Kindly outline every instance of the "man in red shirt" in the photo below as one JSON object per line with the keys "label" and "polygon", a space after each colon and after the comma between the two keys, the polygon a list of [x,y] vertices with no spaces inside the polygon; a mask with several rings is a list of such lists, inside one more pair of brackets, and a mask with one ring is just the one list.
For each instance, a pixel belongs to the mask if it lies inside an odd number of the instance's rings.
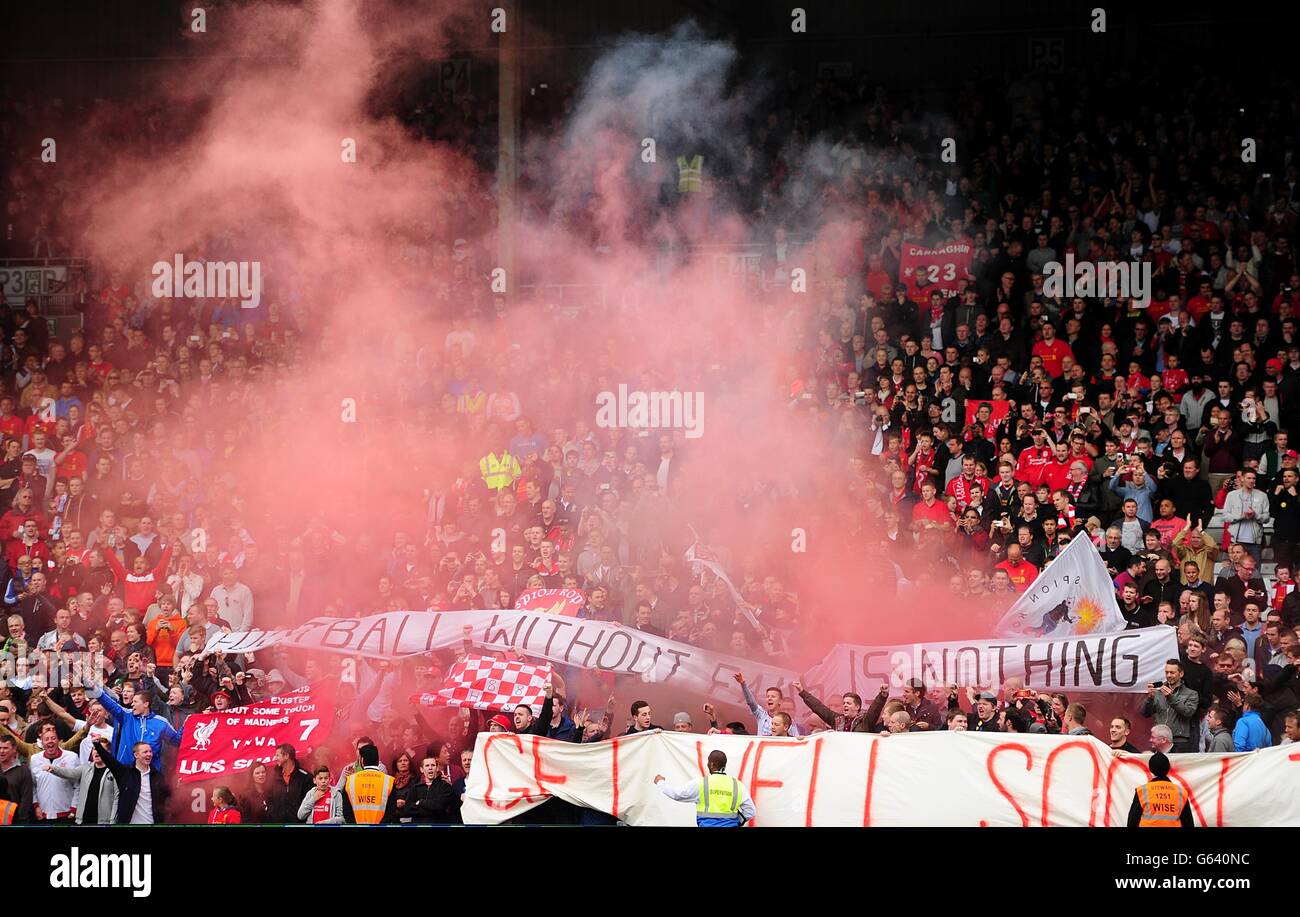
{"label": "man in red shirt", "polygon": [[0,542],[7,543],[22,537],[22,528],[27,521],[32,520],[36,522],[38,529],[44,531],[47,527],[47,520],[35,502],[33,493],[30,488],[25,487],[17,492],[12,506],[0,519]]}
{"label": "man in red shirt", "polygon": [[76,438],[71,433],[62,437],[63,450],[56,455],[54,459],[56,480],[64,480],[73,477],[80,477],[84,480],[88,470],[88,459],[85,453],[79,450]]}
{"label": "man in red shirt", "polygon": [[128,572],[116,555],[116,551],[111,548],[104,551],[104,556],[113,572],[117,585],[122,586],[124,603],[127,608],[135,608],[143,614],[154,603],[159,585],[164,582],[166,571],[170,562],[174,544],[170,543],[164,546],[159,563],[151,571],[147,567],[147,561],[143,555],[138,555],[134,558],[132,571]]}
{"label": "man in red shirt", "polygon": [[1166,368],[1161,374],[1162,386],[1176,398],[1180,396],[1189,383],[1188,373],[1180,367],[1180,360],[1178,355],[1174,353],[1165,354]]}
{"label": "man in red shirt", "polygon": [[1069,446],[1070,450],[1069,455],[1071,463],[1082,462],[1090,473],[1095,460],[1087,453],[1086,436],[1081,432],[1077,430],[1070,434]]}
{"label": "man in red shirt", "polygon": [[1199,284],[1198,292],[1187,301],[1186,310],[1198,324],[1205,314],[1210,311],[1212,294],[1210,280],[1202,280]]}
{"label": "man in red shirt", "polygon": [[1073,462],[1069,454],[1069,447],[1066,442],[1056,442],[1053,447],[1053,457],[1043,469],[1041,481],[1047,485],[1051,491],[1062,490],[1070,484],[1070,467]]}
{"label": "man in red shirt", "polygon": [[1174,538],[1186,525],[1187,520],[1177,517],[1174,501],[1168,498],[1162,498],[1158,505],[1158,518],[1151,523],[1151,528],[1159,533],[1161,540],[1161,547],[1166,550],[1170,550]]}
{"label": "man in red shirt", "polygon": [[0,398],[0,434],[21,439],[24,433],[24,425],[23,420],[14,414],[14,399],[10,396],[6,395]]}
{"label": "man in red shirt", "polygon": [[976,461],[974,456],[967,455],[962,457],[962,473],[947,484],[946,495],[956,499],[958,511],[964,511],[971,501],[971,490],[974,485],[979,484],[986,494],[990,488],[990,482],[988,478],[976,475]]}
{"label": "man in red shirt", "polygon": [[1047,465],[1053,460],[1053,450],[1049,447],[1046,431],[1039,426],[1032,431],[1033,445],[1023,450],[1017,460],[1015,478],[1019,481],[1026,481],[1036,488],[1042,481]]}
{"label": "man in red shirt", "polygon": [[1033,346],[1032,355],[1041,357],[1044,370],[1054,379],[1060,379],[1064,372],[1062,361],[1065,357],[1075,358],[1072,350],[1066,342],[1056,337],[1054,326],[1049,322],[1045,322],[1042,327],[1042,339]]}
{"label": "man in red shirt", "polygon": [[916,530],[934,527],[948,529],[952,527],[953,521],[946,501],[940,501],[936,499],[937,489],[932,481],[926,481],[921,488],[922,498],[920,502],[913,506],[912,520],[912,528]]}
{"label": "man in red shirt", "polygon": [[1016,592],[1024,592],[1037,576],[1039,571],[1035,566],[1024,560],[1021,547],[1018,542],[1012,542],[1007,547],[1007,560],[995,565],[994,571],[1002,570],[1007,574]]}
{"label": "man in red shirt", "polygon": [[41,533],[35,520],[29,519],[23,523],[21,537],[8,542],[4,556],[10,569],[17,569],[17,562],[20,557],[27,556],[31,558],[35,569],[42,570],[50,559],[50,551],[42,540]]}

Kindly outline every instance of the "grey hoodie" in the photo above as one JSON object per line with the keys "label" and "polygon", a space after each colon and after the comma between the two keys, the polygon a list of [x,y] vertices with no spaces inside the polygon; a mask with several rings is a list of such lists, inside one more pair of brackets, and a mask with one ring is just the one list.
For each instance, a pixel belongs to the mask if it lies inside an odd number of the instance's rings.
{"label": "grey hoodie", "polygon": [[1231,731],[1226,728],[1210,729],[1206,753],[1234,753],[1236,749]]}
{"label": "grey hoodie", "polygon": [[[86,811],[89,790],[96,767],[92,762],[87,761],[74,768],[51,767],[50,772],[69,782],[78,782],[78,799],[76,824],[83,824],[83,816]],[[118,806],[118,786],[111,772],[105,767],[102,771],[98,794],[98,805],[97,824],[113,824]]]}

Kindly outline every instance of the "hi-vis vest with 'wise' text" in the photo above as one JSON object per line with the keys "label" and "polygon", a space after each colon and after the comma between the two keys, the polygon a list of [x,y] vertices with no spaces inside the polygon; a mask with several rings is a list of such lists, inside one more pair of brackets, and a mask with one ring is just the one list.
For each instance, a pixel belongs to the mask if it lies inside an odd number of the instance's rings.
{"label": "hi-vis vest with 'wise' text", "polygon": [[1186,802],[1186,793],[1180,786],[1168,781],[1151,781],[1138,788],[1137,792],[1142,811],[1138,827],[1181,827],[1180,815]]}
{"label": "hi-vis vest with 'wise' text", "polygon": [[347,778],[344,786],[358,824],[377,824],[382,820],[394,783],[393,778],[377,770],[366,769],[354,773]]}

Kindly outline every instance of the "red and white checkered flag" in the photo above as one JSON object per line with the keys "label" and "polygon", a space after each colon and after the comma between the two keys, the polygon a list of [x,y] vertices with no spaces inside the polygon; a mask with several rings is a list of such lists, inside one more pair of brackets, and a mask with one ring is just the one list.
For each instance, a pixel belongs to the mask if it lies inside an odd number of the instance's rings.
{"label": "red and white checkered flag", "polygon": [[545,685],[551,680],[552,670],[550,665],[535,665],[489,657],[470,656],[451,667],[442,688],[435,692],[413,695],[410,701],[425,706],[467,707],[482,710],[499,710],[510,713],[520,704],[527,704],[537,713],[545,699]]}

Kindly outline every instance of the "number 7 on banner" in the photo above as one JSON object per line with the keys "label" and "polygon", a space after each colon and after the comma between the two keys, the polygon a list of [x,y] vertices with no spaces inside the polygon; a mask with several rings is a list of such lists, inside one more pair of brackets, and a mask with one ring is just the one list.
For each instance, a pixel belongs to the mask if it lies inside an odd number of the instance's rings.
{"label": "number 7 on banner", "polygon": [[301,721],[301,725],[306,727],[300,737],[299,741],[306,741],[311,732],[319,725],[319,719],[305,719]]}

